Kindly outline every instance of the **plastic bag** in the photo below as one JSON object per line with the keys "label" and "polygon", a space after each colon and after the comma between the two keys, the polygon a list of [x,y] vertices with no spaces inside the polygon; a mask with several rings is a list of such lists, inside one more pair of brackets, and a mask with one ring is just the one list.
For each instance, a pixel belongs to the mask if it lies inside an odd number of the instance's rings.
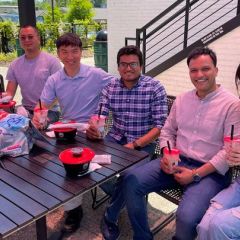
{"label": "plastic bag", "polygon": [[9,114],[2,110],[0,110],[0,156],[5,155],[16,157],[17,156],[28,154],[33,145],[32,141],[32,137],[31,130],[29,127],[29,119],[23,116],[16,114]]}

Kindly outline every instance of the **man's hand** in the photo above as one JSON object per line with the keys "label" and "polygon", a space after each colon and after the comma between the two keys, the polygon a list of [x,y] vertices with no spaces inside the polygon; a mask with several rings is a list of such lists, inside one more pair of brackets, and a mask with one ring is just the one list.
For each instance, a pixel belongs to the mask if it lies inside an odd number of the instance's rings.
{"label": "man's hand", "polygon": [[125,144],[124,146],[130,149],[134,149],[134,146],[132,142]]}
{"label": "man's hand", "polygon": [[160,162],[160,166],[162,171],[163,171],[167,174],[172,174],[170,167],[169,169],[168,159],[167,158],[163,156]]}
{"label": "man's hand", "polygon": [[98,130],[97,129],[97,128],[90,124],[89,128],[86,130],[86,134],[89,139],[100,139],[101,137]]}
{"label": "man's hand", "polygon": [[233,166],[240,165],[240,151],[239,149],[235,149],[232,147],[230,147],[230,149],[228,153],[227,154],[227,161],[229,165],[229,166]]}
{"label": "man's hand", "polygon": [[38,129],[41,129],[41,124],[40,124],[38,119],[34,113],[32,120],[33,125]]}
{"label": "man's hand", "polygon": [[173,167],[175,174],[174,172],[174,177],[177,182],[182,185],[186,185],[192,182],[193,181],[193,177],[192,170],[184,167],[175,166]]}

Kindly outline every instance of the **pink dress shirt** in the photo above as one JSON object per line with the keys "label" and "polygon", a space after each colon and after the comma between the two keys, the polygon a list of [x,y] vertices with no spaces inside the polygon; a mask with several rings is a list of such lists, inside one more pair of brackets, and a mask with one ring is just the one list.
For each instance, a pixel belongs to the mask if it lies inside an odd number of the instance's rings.
{"label": "pink dress shirt", "polygon": [[190,91],[177,97],[173,105],[170,113],[161,131],[160,140],[160,148],[167,146],[167,140],[169,140],[172,147],[175,147],[180,150],[180,154],[204,163],[209,162],[213,165],[220,174],[224,175],[228,169],[228,166],[225,160],[226,156],[226,152],[223,148],[224,142],[223,140],[224,136],[230,135],[231,127],[232,123],[235,127],[235,135],[240,135],[240,103],[237,97],[226,91],[221,86],[216,90],[205,97],[206,98],[200,99],[196,94],[196,90]]}

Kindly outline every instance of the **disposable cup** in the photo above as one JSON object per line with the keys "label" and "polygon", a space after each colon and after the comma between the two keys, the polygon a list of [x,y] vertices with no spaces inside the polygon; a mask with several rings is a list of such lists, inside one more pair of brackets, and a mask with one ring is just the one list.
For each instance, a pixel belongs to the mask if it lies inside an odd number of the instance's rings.
{"label": "disposable cup", "polygon": [[171,149],[171,152],[166,146],[163,151],[165,157],[168,161],[168,165],[170,173],[174,173],[173,167],[178,165],[180,151],[177,149]]}
{"label": "disposable cup", "polygon": [[93,126],[97,128],[99,134],[99,138],[103,138],[104,136],[104,129],[106,120],[106,116],[100,115],[101,116],[97,115],[93,115],[92,114],[91,119],[90,121]]}
{"label": "disposable cup", "polygon": [[34,114],[35,116],[38,120],[41,128],[45,128],[47,126],[48,114],[48,109],[44,109],[36,108],[34,110]]}
{"label": "disposable cup", "polygon": [[[233,138],[232,140],[230,136],[226,136],[228,137],[224,137],[224,147],[227,153],[228,154],[230,150],[231,147],[232,151],[239,152],[240,152],[240,138],[238,137],[233,137]],[[240,161],[238,162],[239,161],[234,161],[234,162],[229,160],[227,156],[227,162],[230,167],[237,166],[235,165],[240,165]]]}

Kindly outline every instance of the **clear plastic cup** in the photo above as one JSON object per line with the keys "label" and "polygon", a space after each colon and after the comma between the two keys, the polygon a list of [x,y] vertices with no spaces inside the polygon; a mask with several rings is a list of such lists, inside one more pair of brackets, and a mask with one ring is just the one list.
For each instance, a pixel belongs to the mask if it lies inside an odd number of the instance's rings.
{"label": "clear plastic cup", "polygon": [[174,173],[173,168],[173,166],[177,166],[178,165],[180,152],[178,149],[171,149],[171,152],[166,146],[163,151],[165,157],[168,161],[168,164],[170,173]]}
{"label": "clear plastic cup", "polygon": [[92,115],[90,121],[93,126],[97,128],[99,134],[99,138],[103,139],[102,138],[104,137],[105,129],[104,130],[106,120],[106,116],[100,115],[101,116],[97,115]]}
{"label": "clear plastic cup", "polygon": [[[228,137],[224,137],[224,147],[227,153],[230,151],[230,146],[233,151],[240,152],[240,138],[238,137],[233,137],[233,138],[232,140],[230,136],[226,136]],[[227,162],[230,167],[231,167],[235,166],[240,165],[240,160],[239,162],[235,161],[233,162],[229,160],[228,159],[227,157]]]}
{"label": "clear plastic cup", "polygon": [[38,120],[41,128],[45,128],[47,126],[48,114],[48,109],[44,109],[36,108],[34,110],[34,114],[35,116]]}

